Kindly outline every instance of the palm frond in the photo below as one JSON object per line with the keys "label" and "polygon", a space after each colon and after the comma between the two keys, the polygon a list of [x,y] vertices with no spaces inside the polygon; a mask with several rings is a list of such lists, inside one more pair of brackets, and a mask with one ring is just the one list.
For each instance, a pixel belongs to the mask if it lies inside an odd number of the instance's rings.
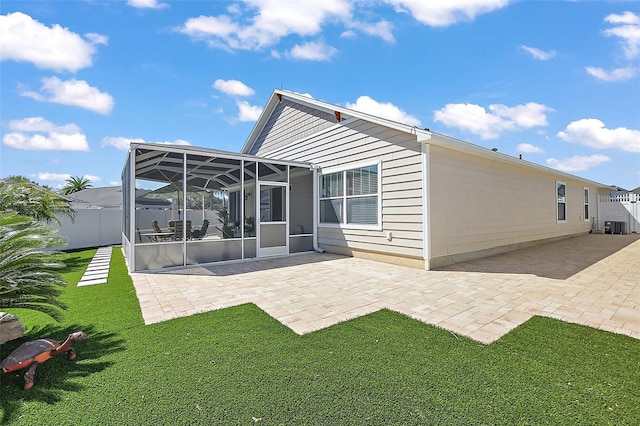
{"label": "palm frond", "polygon": [[61,315],[60,310],[65,308],[64,304],[57,299],[66,283],[60,276],[58,271],[65,266],[63,262],[65,254],[54,249],[62,246],[64,240],[57,236],[55,230],[41,222],[25,216],[20,216],[14,213],[6,213],[0,212],[0,309],[11,308],[20,308],[36,310],[44,313],[59,321]]}

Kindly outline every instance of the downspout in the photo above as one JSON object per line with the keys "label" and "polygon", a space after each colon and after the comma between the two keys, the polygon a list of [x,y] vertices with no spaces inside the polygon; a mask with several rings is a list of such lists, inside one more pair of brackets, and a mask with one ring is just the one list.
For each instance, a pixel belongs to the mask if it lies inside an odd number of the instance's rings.
{"label": "downspout", "polygon": [[432,254],[431,245],[431,230],[430,209],[431,205],[430,196],[430,146],[429,141],[432,136],[429,130],[423,131],[415,130],[417,141],[421,146],[422,172],[422,208],[423,230],[423,247],[424,269],[431,270],[431,258]]}
{"label": "downspout", "polygon": [[431,256],[430,207],[430,181],[429,176],[430,170],[429,163],[430,145],[426,143],[422,143],[421,146],[422,168],[422,204],[423,226],[423,247],[424,269],[429,271],[431,268],[430,262]]}
{"label": "downspout", "polygon": [[313,220],[313,248],[316,252],[320,253],[324,253],[326,251],[318,246],[318,215],[319,209],[318,186],[319,188],[318,179],[318,172],[319,166],[311,164],[311,169],[313,173],[313,192],[313,212],[312,216]]}

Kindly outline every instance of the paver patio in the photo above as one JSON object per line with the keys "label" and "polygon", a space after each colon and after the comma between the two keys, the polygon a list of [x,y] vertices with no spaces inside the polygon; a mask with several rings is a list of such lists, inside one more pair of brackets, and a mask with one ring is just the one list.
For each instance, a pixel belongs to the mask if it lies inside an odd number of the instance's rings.
{"label": "paver patio", "polygon": [[288,257],[211,266],[198,266],[162,272],[136,273],[131,274],[146,324],[252,302],[300,335],[386,308],[485,343],[494,341],[534,315],[542,315],[631,336],[640,339],[640,235],[586,235],[535,247],[455,265],[439,271],[428,271],[330,254],[306,254]]}

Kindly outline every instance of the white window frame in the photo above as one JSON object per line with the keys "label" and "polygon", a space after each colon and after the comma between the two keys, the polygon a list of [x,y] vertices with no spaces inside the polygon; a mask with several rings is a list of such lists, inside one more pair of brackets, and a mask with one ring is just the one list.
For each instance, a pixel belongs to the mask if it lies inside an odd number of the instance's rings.
{"label": "white window frame", "polygon": [[[560,181],[556,181],[555,187],[556,207],[556,215],[557,223],[566,223],[568,215],[567,212],[567,183]],[[562,202],[558,197],[558,186],[563,184],[565,194]],[[565,218],[560,220],[559,213],[559,208],[558,208],[561,203],[564,204],[564,214]]]}
{"label": "white window frame", "polygon": [[584,221],[589,223],[591,215],[590,202],[589,203],[590,197],[590,192],[589,188],[585,187],[583,189],[584,207],[583,211],[584,215]]}
{"label": "white window frame", "polygon": [[[318,185],[320,185],[322,176],[335,173],[343,173],[343,195],[340,197],[322,197],[320,186],[318,189],[318,226],[328,228],[351,229],[382,230],[382,160],[354,163],[337,167],[325,168],[321,169],[321,173],[319,174]],[[377,182],[377,225],[347,223],[347,200],[352,197],[347,196],[347,184],[346,171],[363,168],[372,166],[377,166],[378,173],[377,174],[378,181]],[[342,212],[344,223],[328,223],[320,222],[320,201],[324,199],[329,199],[332,198],[343,198]],[[375,194],[369,194],[370,196]]]}

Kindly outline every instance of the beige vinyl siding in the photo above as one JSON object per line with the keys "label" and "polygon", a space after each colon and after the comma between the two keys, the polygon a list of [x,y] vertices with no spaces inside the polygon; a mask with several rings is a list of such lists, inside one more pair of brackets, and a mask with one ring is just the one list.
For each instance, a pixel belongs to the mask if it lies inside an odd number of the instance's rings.
{"label": "beige vinyl siding", "polygon": [[[267,154],[268,157],[286,160],[310,162],[324,169],[331,168],[346,169],[366,163],[374,163],[381,162],[381,173],[382,229],[369,229],[351,228],[347,225],[340,227],[320,226],[318,230],[318,242],[321,247],[337,247],[352,250],[415,258],[423,258],[422,193],[422,166],[421,147],[415,136],[362,120],[353,120],[334,125],[293,143],[273,150]],[[392,231],[392,240],[387,241],[387,231]]]}
{"label": "beige vinyl siding", "polygon": [[[430,152],[430,185],[431,259],[507,246],[515,246],[536,241],[557,238],[588,232],[592,225],[583,218],[584,205],[583,198],[584,181],[551,172],[545,172],[506,163],[498,158],[494,161],[432,145]],[[563,223],[557,223],[556,181],[565,182],[567,193],[567,220]],[[596,187],[591,187],[590,193],[596,194]]]}
{"label": "beige vinyl siding", "polygon": [[284,98],[277,106],[267,122],[264,128],[249,151],[249,155],[264,156],[271,151],[286,145],[294,141],[316,133],[336,123],[336,118],[334,115],[291,102]]}

